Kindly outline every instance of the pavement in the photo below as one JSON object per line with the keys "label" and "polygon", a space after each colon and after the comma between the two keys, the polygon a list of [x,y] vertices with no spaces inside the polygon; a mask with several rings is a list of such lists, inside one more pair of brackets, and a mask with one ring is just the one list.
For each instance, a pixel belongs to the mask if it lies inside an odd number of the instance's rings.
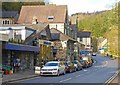
{"label": "pavement", "polygon": [[33,78],[38,76],[40,75],[36,75],[34,71],[35,70],[25,70],[27,71],[23,71],[12,74],[7,75],[3,75],[2,82],[3,83],[11,82],[15,81],[20,80],[31,78]]}

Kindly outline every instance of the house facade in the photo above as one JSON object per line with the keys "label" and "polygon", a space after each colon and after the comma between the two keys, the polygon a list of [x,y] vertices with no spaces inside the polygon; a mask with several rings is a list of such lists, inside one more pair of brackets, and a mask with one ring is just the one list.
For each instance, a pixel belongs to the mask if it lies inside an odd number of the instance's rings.
{"label": "house facade", "polygon": [[39,47],[40,51],[39,50],[39,54],[36,58],[38,67],[39,66],[42,66],[42,61],[46,62],[52,60],[53,58],[53,49],[54,51],[53,46],[53,42],[49,41],[51,40],[51,35],[50,30],[48,24],[39,23],[37,24],[26,24],[25,26],[29,28],[31,28],[37,31],[35,32],[37,33],[34,33],[27,38],[26,37],[25,43],[29,45],[33,45]]}
{"label": "house facade", "polygon": [[20,14],[18,21],[18,23],[22,24],[21,23],[27,24],[25,23],[33,24],[42,23],[46,23],[48,24],[50,29],[53,28],[55,28],[63,33],[67,35],[70,35],[68,34],[70,30],[69,31],[68,24],[69,26],[68,21],[68,10],[66,5],[42,5],[44,6],[40,5],[38,6],[22,6]]}
{"label": "house facade", "polygon": [[9,36],[9,39],[13,39],[16,40],[14,39],[19,40],[24,40],[28,37],[33,33],[36,31],[32,29],[21,25],[2,25],[4,26],[0,27],[0,32],[1,34],[5,34]]}
{"label": "house facade", "polygon": [[51,29],[51,34],[55,34],[52,36],[54,44],[54,48],[58,50],[57,51],[56,57],[59,58],[64,58],[66,60],[70,61],[74,60],[74,44],[76,41],[70,37],[66,35],[60,31],[54,28]]}
{"label": "house facade", "polygon": [[[40,50],[39,47],[28,45],[17,43],[13,43],[8,41],[8,37],[9,39],[8,35],[4,34],[0,34],[0,36],[3,36],[1,37],[0,38],[0,45],[1,45],[0,49],[2,53],[0,53],[2,64],[4,65],[11,66],[9,67],[13,68],[13,72],[18,72],[20,69],[21,67],[24,71],[24,69],[33,69],[35,65],[35,62],[34,57],[35,59]],[[17,67],[15,65],[15,61],[17,61],[17,60],[21,61],[20,65],[22,65]],[[22,61],[24,61],[24,65],[23,65]]]}
{"label": "house facade", "polygon": [[77,41],[85,45],[85,49],[91,49],[91,32],[87,31],[79,31],[77,37]]}
{"label": "house facade", "polygon": [[19,16],[17,11],[3,11],[1,12],[0,13],[0,24],[15,24],[17,21]]}

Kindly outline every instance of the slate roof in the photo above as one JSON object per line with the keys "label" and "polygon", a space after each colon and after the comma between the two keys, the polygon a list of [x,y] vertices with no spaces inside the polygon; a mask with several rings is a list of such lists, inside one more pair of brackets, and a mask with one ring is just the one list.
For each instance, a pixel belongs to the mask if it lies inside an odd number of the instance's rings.
{"label": "slate roof", "polygon": [[79,33],[78,31],[77,37],[90,37],[91,36],[91,32],[87,31],[80,31]]}
{"label": "slate roof", "polygon": [[54,28],[52,28],[51,30],[50,28],[51,34],[54,33],[60,33],[60,39],[61,41],[65,41],[70,40],[75,41],[77,40],[75,40],[70,37],[66,35],[60,31]]}
{"label": "slate roof", "polygon": [[74,29],[77,28],[76,24],[72,24],[71,23],[70,28]]}
{"label": "slate roof", "polygon": [[60,40],[60,33],[51,33],[51,36],[52,40]]}
{"label": "slate roof", "polygon": [[[22,6],[20,14],[18,21],[18,23],[32,23],[33,17],[36,17],[38,22],[45,23],[61,23],[65,22],[66,18],[67,10],[67,5],[39,5],[37,6]],[[54,19],[49,21],[48,18],[49,17],[52,16],[53,18]]]}
{"label": "slate roof", "polygon": [[40,35],[41,32],[45,29],[48,33],[49,39],[51,39],[51,35],[49,30],[48,32],[47,29],[46,29],[48,25],[49,24],[34,24],[36,25],[32,24],[34,25],[30,24],[26,24],[25,26],[29,28],[33,28],[32,29],[36,30],[36,33],[33,34],[27,38],[26,38],[25,42],[27,42]]}
{"label": "slate roof", "polygon": [[5,18],[13,18],[18,17],[18,11],[0,11],[0,17]]}

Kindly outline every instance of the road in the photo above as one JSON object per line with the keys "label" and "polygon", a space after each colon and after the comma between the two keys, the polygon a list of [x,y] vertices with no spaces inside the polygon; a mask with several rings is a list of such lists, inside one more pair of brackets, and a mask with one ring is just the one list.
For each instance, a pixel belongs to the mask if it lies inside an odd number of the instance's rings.
{"label": "road", "polygon": [[92,67],[86,68],[80,71],[75,72],[66,74],[67,75],[62,75],[58,77],[56,76],[46,76],[38,77],[30,79],[24,80],[13,82],[14,83],[51,83],[51,85],[54,83],[101,83],[101,84],[105,83],[105,81],[109,79],[116,71],[118,68],[118,61],[116,60],[112,60],[107,57],[102,57],[104,56],[96,55],[98,56],[93,56],[93,57],[96,61],[96,62]]}

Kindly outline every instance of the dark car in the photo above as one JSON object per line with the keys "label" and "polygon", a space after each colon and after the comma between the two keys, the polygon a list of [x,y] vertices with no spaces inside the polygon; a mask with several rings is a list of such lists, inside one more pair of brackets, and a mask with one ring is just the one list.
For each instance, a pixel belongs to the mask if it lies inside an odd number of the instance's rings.
{"label": "dark car", "polygon": [[76,66],[75,68],[74,63],[70,62],[66,62],[65,65],[66,72],[71,72],[76,71]]}
{"label": "dark car", "polygon": [[78,60],[74,60],[73,62],[75,67],[78,69],[76,70],[82,70],[82,65]]}
{"label": "dark car", "polygon": [[88,64],[86,60],[80,60],[81,63],[83,68],[87,68],[88,66]]}

